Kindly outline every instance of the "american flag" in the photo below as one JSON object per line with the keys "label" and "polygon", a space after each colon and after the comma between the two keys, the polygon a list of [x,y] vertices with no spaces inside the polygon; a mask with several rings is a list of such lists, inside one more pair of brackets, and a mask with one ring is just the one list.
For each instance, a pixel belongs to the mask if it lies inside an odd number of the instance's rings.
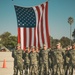
{"label": "american flag", "polygon": [[46,2],[42,4],[37,6],[31,7],[27,7],[15,6],[17,5],[14,6],[15,8],[17,18],[18,30],[18,43],[22,44],[21,45],[21,49],[26,49],[24,48],[33,46],[38,47],[42,47],[44,43],[46,44],[49,49],[50,47],[50,37],[49,33],[48,20],[48,2]]}

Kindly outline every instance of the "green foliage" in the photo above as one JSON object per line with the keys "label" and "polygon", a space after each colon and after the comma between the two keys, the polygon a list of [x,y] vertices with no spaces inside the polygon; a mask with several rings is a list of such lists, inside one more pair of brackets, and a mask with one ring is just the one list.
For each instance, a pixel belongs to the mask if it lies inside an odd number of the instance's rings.
{"label": "green foliage", "polygon": [[57,39],[52,39],[51,46],[53,48],[57,47],[56,46],[56,43],[60,41]]}
{"label": "green foliage", "polygon": [[6,47],[12,49],[10,48],[14,48],[17,43],[17,37],[16,36],[12,36],[11,33],[7,32],[6,32],[1,35],[0,36],[1,40],[1,44],[2,44]]}
{"label": "green foliage", "polygon": [[[53,39],[51,36],[51,48],[55,48],[56,47],[56,43],[59,42],[61,43],[62,47],[65,47],[69,45],[70,43],[70,39],[67,37],[63,37],[60,39]],[[72,39],[71,42],[73,43]]]}
{"label": "green foliage", "polygon": [[60,41],[62,45],[62,47],[65,47],[69,45],[70,41],[70,39],[66,37],[62,37],[60,40]]}

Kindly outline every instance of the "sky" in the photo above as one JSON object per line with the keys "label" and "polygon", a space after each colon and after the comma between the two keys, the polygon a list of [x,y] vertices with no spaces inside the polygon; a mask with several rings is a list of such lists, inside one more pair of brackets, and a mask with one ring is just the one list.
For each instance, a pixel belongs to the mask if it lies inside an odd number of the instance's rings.
{"label": "sky", "polygon": [[[48,18],[49,23],[50,35],[55,39],[60,39],[64,36],[70,38],[70,26],[68,22],[68,18],[71,16],[72,18],[73,16],[74,22],[72,25],[72,32],[74,31],[75,27],[75,0],[48,0]],[[0,0],[0,35],[3,34],[3,33],[8,31],[9,32],[13,35],[17,36],[17,22],[16,15],[14,7],[14,5],[17,5],[25,7],[30,7],[39,5],[47,1],[47,0],[12,0],[14,1],[10,0]]]}

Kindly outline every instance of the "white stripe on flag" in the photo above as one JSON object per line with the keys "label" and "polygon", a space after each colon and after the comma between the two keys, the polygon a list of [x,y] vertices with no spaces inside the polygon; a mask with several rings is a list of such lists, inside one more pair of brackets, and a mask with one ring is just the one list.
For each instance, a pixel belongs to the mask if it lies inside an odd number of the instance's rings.
{"label": "white stripe on flag", "polygon": [[25,48],[24,47],[24,29],[22,28],[20,28],[21,30],[20,29],[21,33],[21,49]]}
{"label": "white stripe on flag", "polygon": [[32,28],[32,39],[31,46],[34,46],[34,40],[35,42],[34,37],[34,28]]}
{"label": "white stripe on flag", "polygon": [[29,28],[26,28],[26,47],[29,47]]}

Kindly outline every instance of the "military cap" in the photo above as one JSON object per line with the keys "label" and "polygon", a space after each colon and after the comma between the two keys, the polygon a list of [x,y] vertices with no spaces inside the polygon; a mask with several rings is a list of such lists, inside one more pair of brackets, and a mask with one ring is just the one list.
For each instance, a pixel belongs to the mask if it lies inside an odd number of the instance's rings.
{"label": "military cap", "polygon": [[30,49],[28,48],[30,47],[26,47],[26,50]]}
{"label": "military cap", "polygon": [[38,49],[38,47],[35,48]]}
{"label": "military cap", "polygon": [[30,47],[33,48],[35,48],[35,46]]}
{"label": "military cap", "polygon": [[21,46],[19,42],[17,45],[17,46]]}
{"label": "military cap", "polygon": [[61,45],[61,43],[59,42],[55,45]]}
{"label": "military cap", "polygon": [[69,48],[71,46],[69,45],[65,48]]}
{"label": "military cap", "polygon": [[26,47],[26,49],[29,49],[29,47]]}

